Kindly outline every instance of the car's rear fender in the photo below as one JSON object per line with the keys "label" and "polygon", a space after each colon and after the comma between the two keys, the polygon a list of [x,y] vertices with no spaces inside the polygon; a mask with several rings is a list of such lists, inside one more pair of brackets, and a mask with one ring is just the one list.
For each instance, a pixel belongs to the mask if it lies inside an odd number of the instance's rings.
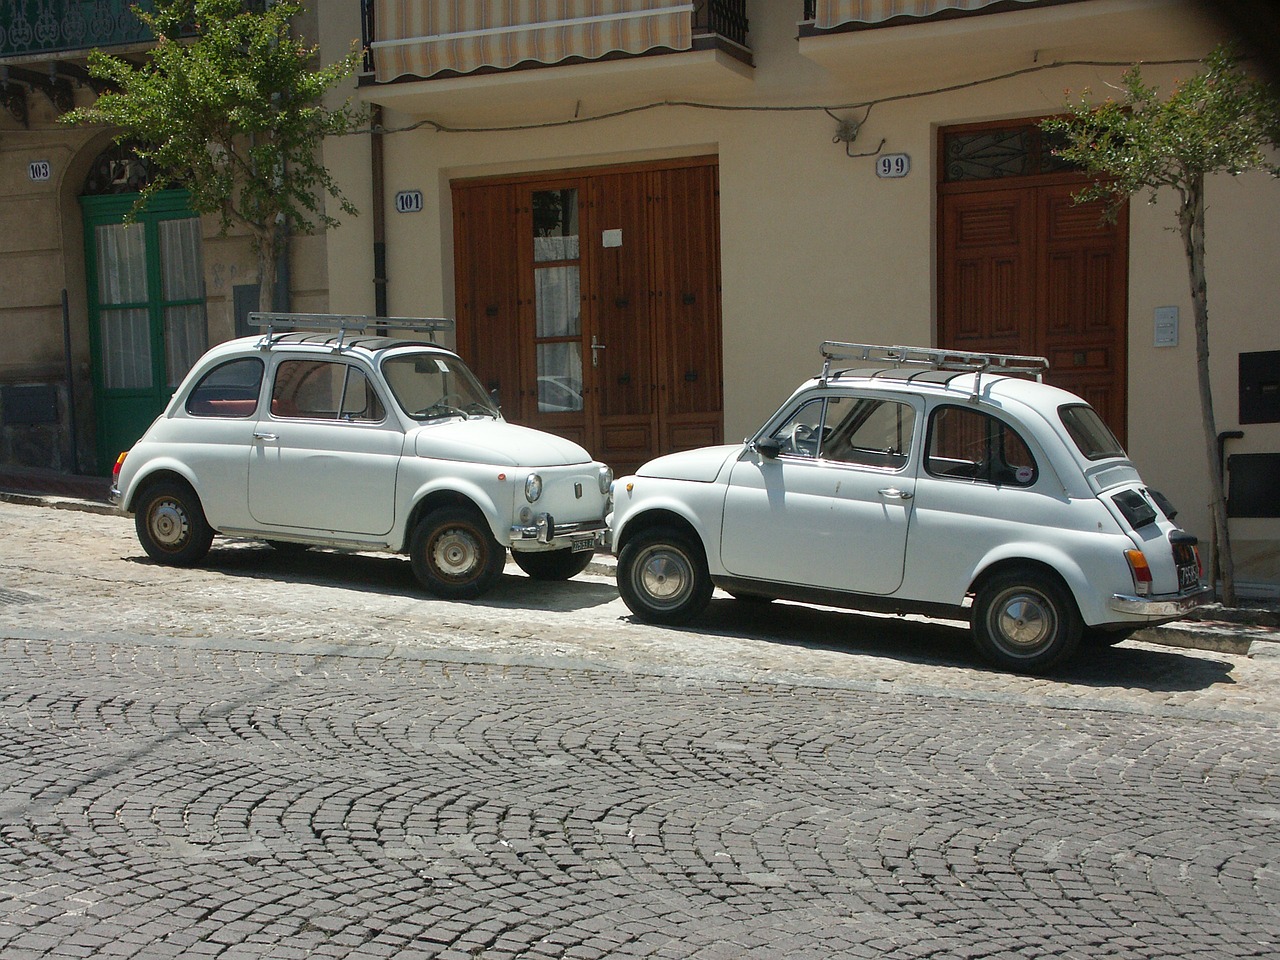
{"label": "car's rear fender", "polygon": [[[174,480],[188,484],[204,503],[200,484],[194,472],[186,465],[173,457],[157,457],[147,461],[134,475],[125,474],[120,490],[120,506],[127,512],[134,512],[134,502],[139,492],[152,482]],[[128,468],[128,458],[124,469]]]}
{"label": "car's rear fender", "polygon": [[1132,579],[1124,557],[1125,544],[1128,537],[1105,537],[1109,542],[1114,540],[1114,550],[1090,551],[1087,557],[1090,569],[1088,576],[1075,555],[1053,545],[1028,541],[1003,544],[989,552],[975,567],[967,588],[969,594],[975,593],[986,579],[996,574],[1020,567],[1036,568],[1059,578],[1071,592],[1084,623],[1090,625],[1113,621],[1116,617],[1107,604],[1111,596],[1116,590],[1128,589]]}

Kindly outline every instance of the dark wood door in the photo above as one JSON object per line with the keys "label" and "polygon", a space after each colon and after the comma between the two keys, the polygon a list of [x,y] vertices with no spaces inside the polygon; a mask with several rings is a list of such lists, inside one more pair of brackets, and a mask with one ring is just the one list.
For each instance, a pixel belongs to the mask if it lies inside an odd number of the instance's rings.
{"label": "dark wood door", "polygon": [[940,250],[939,345],[955,349],[1045,356],[1051,361],[1046,381],[1078,394],[1091,403],[1123,442],[1127,430],[1127,217],[1123,211],[1115,223],[1104,223],[1100,203],[1076,204],[1072,198],[1083,186],[1074,177],[1068,182],[1007,185],[945,193],[940,196]]}
{"label": "dark wood door", "polygon": [[622,473],[662,453],[721,441],[723,434],[717,171],[714,162],[634,167],[507,181],[454,184],[458,346],[486,385],[499,388],[506,417],[577,441]]}

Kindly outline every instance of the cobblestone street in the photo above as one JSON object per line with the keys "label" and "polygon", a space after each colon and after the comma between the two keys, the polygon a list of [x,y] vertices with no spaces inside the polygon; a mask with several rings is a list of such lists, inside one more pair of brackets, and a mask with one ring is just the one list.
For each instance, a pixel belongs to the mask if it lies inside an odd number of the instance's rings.
{"label": "cobblestone street", "polygon": [[0,957],[448,958],[1275,957],[1280,951],[1280,660],[1132,643],[1088,654],[1053,679],[1010,676],[984,667],[960,627],[718,597],[690,631],[633,623],[610,580],[594,576],[547,586],[509,570],[496,592],[475,603],[441,603],[420,594],[404,558],[314,552],[292,558],[255,543],[217,540],[206,565],[185,571],[148,562],[126,517],[0,504]]}

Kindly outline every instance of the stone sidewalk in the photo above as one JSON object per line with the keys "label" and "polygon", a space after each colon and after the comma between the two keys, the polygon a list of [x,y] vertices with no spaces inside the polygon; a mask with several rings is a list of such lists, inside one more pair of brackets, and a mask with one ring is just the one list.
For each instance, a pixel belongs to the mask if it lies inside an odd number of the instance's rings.
{"label": "stone sidewalk", "polygon": [[[1280,658],[1280,603],[1260,604],[1231,608],[1211,604],[1191,618],[1140,631],[1134,639],[1161,645],[1226,653]],[[0,470],[0,501],[104,514],[115,514],[121,512],[108,502],[109,480],[102,477],[76,476],[41,470]],[[612,578],[615,570],[615,557],[599,554],[588,569],[591,573]]]}

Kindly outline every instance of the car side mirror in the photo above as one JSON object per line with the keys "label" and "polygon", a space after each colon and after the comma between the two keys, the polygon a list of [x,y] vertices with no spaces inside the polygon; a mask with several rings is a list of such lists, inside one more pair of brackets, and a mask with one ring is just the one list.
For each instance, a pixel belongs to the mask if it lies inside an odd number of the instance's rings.
{"label": "car side mirror", "polygon": [[754,446],[757,452],[767,459],[774,459],[778,457],[782,448],[782,443],[777,438],[771,437],[762,437],[755,442]]}

